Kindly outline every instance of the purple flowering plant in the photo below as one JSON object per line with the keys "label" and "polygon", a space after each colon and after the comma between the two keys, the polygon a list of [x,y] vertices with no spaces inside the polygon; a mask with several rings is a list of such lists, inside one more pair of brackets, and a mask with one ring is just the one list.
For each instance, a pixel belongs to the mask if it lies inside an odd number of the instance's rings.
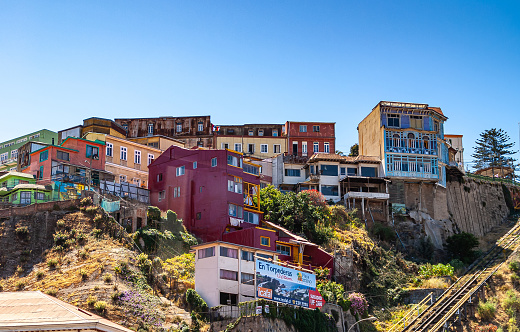
{"label": "purple flowering plant", "polygon": [[348,295],[348,299],[350,302],[351,310],[354,315],[361,315],[365,313],[368,309],[369,306],[363,294],[359,293],[351,293]]}

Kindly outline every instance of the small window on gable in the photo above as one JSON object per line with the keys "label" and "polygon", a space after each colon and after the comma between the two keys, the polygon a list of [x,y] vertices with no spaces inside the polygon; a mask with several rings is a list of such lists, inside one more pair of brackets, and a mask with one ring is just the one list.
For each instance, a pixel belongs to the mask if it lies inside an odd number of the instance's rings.
{"label": "small window on gable", "polygon": [[164,174],[161,173],[157,174],[157,182],[158,182],[162,181],[163,177],[163,175]]}
{"label": "small window on gable", "polygon": [[204,130],[203,122],[198,122],[198,131],[201,132]]}
{"label": "small window on gable", "polygon": [[260,244],[263,246],[270,246],[270,239],[269,237],[261,236],[260,239]]}
{"label": "small window on gable", "polygon": [[265,130],[262,129],[258,130],[258,136],[264,136],[264,131]]}
{"label": "small window on gable", "polygon": [[272,132],[272,136],[277,137],[278,135],[278,130],[276,129],[275,128]]}
{"label": "small window on gable", "polygon": [[400,115],[398,114],[387,114],[387,125],[388,127],[399,128],[400,126]]}
{"label": "small window on gable", "polygon": [[194,162],[193,163],[193,169],[197,169],[197,161],[196,161]]}

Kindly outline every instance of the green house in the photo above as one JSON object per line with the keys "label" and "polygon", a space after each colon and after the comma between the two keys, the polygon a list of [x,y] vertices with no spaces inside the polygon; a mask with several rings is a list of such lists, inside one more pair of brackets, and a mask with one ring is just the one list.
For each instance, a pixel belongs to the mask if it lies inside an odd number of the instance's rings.
{"label": "green house", "polygon": [[41,203],[49,201],[51,198],[51,189],[41,185],[37,185],[33,176],[28,174],[12,171],[0,177],[0,204],[21,205],[27,205],[35,203]]}

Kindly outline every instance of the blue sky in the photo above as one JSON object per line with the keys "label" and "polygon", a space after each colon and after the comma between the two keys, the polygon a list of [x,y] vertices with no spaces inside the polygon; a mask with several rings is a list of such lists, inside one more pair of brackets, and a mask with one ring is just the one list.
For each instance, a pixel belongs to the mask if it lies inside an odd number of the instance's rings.
{"label": "blue sky", "polygon": [[203,1],[4,1],[0,3],[0,108],[2,116],[1,142],[42,128],[58,131],[79,124],[85,118],[96,116],[110,118],[124,117],[210,115],[214,124],[279,123],[291,120],[336,122],[337,148],[346,152],[357,140],[357,125],[380,100],[426,103],[441,107],[448,118],[445,133],[464,134],[465,160],[470,160],[474,141],[483,130],[495,127],[505,129],[514,141],[518,143],[520,112],[515,107],[520,86],[520,1]]}

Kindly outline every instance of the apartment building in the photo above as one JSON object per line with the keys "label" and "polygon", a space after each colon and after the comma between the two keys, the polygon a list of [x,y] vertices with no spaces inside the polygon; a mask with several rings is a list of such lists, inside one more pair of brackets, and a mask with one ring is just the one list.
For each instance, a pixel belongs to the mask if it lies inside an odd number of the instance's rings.
{"label": "apartment building", "polygon": [[264,159],[272,157],[287,151],[287,141],[284,132],[284,126],[280,124],[246,124],[244,125],[222,125],[218,126],[218,131],[214,131],[215,142],[214,147],[218,149],[228,149],[243,153],[248,156],[253,158]]}
{"label": "apartment building", "polygon": [[150,136],[164,136],[180,140],[184,142],[186,148],[197,147],[213,147],[213,134],[210,116],[192,116],[190,117],[169,117],[147,118],[119,119],[115,119],[115,122],[121,126],[127,133],[127,138],[136,138]]}
{"label": "apartment building", "polygon": [[315,153],[335,153],[335,123],[325,122],[301,122],[289,121],[286,122],[284,131],[286,134],[288,154],[300,156],[310,156]]}

